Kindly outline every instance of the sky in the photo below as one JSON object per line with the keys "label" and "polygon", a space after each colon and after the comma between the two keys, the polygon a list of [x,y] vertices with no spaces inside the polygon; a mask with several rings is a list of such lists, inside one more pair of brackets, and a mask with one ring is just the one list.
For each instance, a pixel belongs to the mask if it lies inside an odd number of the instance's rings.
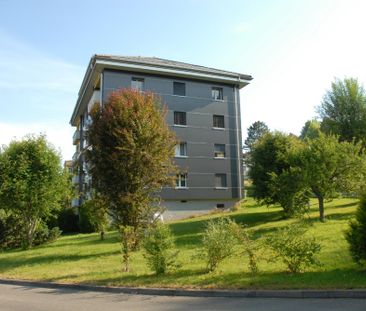
{"label": "sky", "polygon": [[253,75],[252,83],[241,90],[241,104],[243,140],[246,136],[246,130],[254,121],[264,121],[270,129],[299,134],[305,122],[317,116],[316,109],[335,78],[356,77],[362,85],[366,83],[366,17],[366,1],[360,0],[211,0],[150,0],[131,1],[120,0],[88,1],[62,0],[58,1],[40,0],[0,0],[0,145],[7,144],[13,139],[19,139],[30,133],[38,134],[43,133],[60,152],[64,160],[71,158],[74,152],[72,137],[74,130],[69,123],[87,65],[92,54],[109,54],[131,56],[152,56]]}

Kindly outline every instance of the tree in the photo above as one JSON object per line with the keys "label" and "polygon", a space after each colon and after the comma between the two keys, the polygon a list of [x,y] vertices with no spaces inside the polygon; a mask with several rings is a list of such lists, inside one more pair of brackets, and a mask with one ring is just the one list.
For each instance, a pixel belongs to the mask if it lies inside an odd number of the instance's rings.
{"label": "tree", "polygon": [[357,190],[364,181],[365,173],[365,157],[361,151],[361,145],[347,142],[339,142],[337,136],[329,136],[321,133],[318,138],[307,141],[307,146],[301,150],[299,154],[298,163],[302,168],[302,175],[306,184],[310,187],[312,191],[318,199],[320,219],[324,221],[324,200],[334,197],[336,192],[348,192]]}
{"label": "tree", "polygon": [[107,200],[109,213],[119,226],[132,226],[136,232],[142,225],[146,224],[148,217],[153,213],[151,207],[158,199],[158,193],[162,186],[171,183],[174,176],[175,168],[172,162],[175,146],[177,142],[175,136],[168,126],[165,120],[166,110],[161,104],[160,100],[153,93],[144,93],[129,89],[122,89],[112,93],[103,107],[96,106],[92,112],[92,123],[90,127],[88,139],[92,147],[86,155],[91,164],[91,173],[94,187],[97,193]]}
{"label": "tree", "polygon": [[320,106],[318,108],[318,115],[322,118],[321,127],[322,131],[328,134],[338,135],[340,141],[357,142],[362,141],[364,148],[366,145],[366,96],[364,88],[359,83],[357,79],[351,78],[345,78],[344,80],[336,79],[331,85],[331,90],[327,91]]}
{"label": "tree", "polygon": [[37,227],[41,225],[41,220],[47,219],[55,210],[60,209],[70,190],[67,176],[61,165],[61,160],[59,155],[55,150],[46,140],[44,136],[28,136],[20,141],[13,141],[7,146],[3,147],[0,153],[0,207],[15,217],[20,221],[22,229],[21,235],[24,248],[30,248],[32,247]]}
{"label": "tree", "polygon": [[366,264],[366,194],[362,194],[359,205],[356,212],[355,219],[351,221],[349,225],[350,225],[349,229],[346,233],[346,239],[349,244],[349,248],[352,257],[355,262],[359,264]]}
{"label": "tree", "polygon": [[308,120],[303,127],[300,134],[300,138],[303,140],[308,139],[313,139],[319,137],[319,135],[321,131],[321,126],[320,122],[314,119],[312,120]]}
{"label": "tree", "polygon": [[269,133],[269,129],[267,125],[264,122],[260,121],[255,121],[247,130],[247,137],[244,143],[246,147],[250,150],[253,148],[254,144],[258,142],[260,138],[264,136],[267,133]]}
{"label": "tree", "polygon": [[254,190],[254,197],[258,200],[266,204],[274,204],[279,203],[283,208],[287,216],[293,215],[296,209],[307,203],[307,199],[305,195],[305,188],[301,175],[301,171],[293,164],[293,156],[303,144],[297,137],[279,132],[265,134],[259,142],[252,148],[249,164],[250,172],[250,176],[253,182]]}

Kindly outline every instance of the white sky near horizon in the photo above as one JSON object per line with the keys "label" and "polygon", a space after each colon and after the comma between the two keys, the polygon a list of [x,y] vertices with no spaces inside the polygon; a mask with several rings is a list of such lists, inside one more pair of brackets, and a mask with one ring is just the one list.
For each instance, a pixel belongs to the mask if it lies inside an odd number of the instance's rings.
{"label": "white sky near horizon", "polygon": [[272,129],[298,134],[306,121],[316,116],[315,107],[320,104],[323,96],[334,78],[357,77],[362,84],[366,83],[366,45],[365,41],[366,19],[366,1],[348,0],[301,0],[217,1],[200,1],[188,0],[184,2],[163,0],[134,3],[128,1],[106,0],[102,7],[97,0],[74,2],[70,0],[52,3],[44,0],[0,0],[0,145],[9,143],[11,139],[20,138],[29,133],[44,133],[61,153],[64,159],[70,159],[74,151],[72,136],[74,129],[68,124],[87,65],[92,54],[107,54],[153,56],[249,74],[254,77],[253,82],[241,90],[241,103],[243,139],[246,135],[246,129],[257,120],[263,121]]}

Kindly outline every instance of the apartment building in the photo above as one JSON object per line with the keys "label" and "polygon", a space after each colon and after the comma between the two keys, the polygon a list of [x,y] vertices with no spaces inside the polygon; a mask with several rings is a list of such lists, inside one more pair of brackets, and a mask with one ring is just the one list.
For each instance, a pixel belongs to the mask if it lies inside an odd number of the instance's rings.
{"label": "apartment building", "polygon": [[110,93],[119,88],[133,88],[143,91],[151,91],[157,94],[168,108],[167,122],[180,141],[176,148],[174,161],[179,168],[181,173],[176,176],[176,186],[163,188],[161,192],[162,205],[167,208],[166,218],[177,218],[205,212],[215,208],[229,208],[242,198],[243,184],[243,173],[241,161],[242,147],[239,90],[250,83],[252,77],[248,75],[152,57],[128,57],[105,55],[94,55],[90,61],[79,92],[77,101],[70,122],[76,129],[73,138],[76,149],[73,159],[75,176],[73,180],[79,189],[80,197],[72,202],[75,207],[88,197],[91,181],[83,152],[88,146],[86,135],[90,121],[89,113],[94,104],[104,105]]}

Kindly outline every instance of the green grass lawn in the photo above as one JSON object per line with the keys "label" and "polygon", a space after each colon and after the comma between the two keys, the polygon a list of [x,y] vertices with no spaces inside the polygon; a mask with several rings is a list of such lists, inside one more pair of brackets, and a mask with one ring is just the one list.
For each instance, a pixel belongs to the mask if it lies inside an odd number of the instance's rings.
{"label": "green grass lawn", "polygon": [[211,218],[229,216],[241,223],[246,224],[256,231],[256,237],[263,236],[294,221],[283,219],[282,208],[259,206],[249,198],[237,212],[215,214],[181,221],[169,224],[176,238],[176,244],[180,251],[178,259],[182,264],[181,268],[162,276],[156,276],[147,268],[141,251],[133,253],[131,264],[132,271],[128,273],[122,272],[120,247],[117,232],[107,232],[105,241],[100,241],[98,234],[84,234],[63,236],[56,242],[25,251],[13,250],[0,253],[0,278],[11,278],[50,281],[65,283],[78,283],[123,286],[168,287],[207,288],[296,289],[366,288],[366,270],[362,269],[352,262],[344,236],[344,232],[357,207],[358,201],[351,199],[338,199],[326,204],[327,221],[323,223],[319,222],[316,202],[312,201],[310,217],[312,225],[309,233],[316,237],[323,247],[318,257],[323,265],[299,274],[286,273],[286,266],[280,262],[272,263],[260,262],[258,275],[252,276],[247,269],[247,258],[238,256],[226,260],[215,273],[206,273],[204,261],[193,256],[199,251],[202,232],[206,221]]}

